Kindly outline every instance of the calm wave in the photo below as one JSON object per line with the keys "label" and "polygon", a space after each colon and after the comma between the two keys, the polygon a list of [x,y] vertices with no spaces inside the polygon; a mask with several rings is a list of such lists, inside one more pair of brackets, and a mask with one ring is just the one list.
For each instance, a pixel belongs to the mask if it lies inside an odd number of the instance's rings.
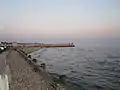
{"label": "calm wave", "polygon": [[56,73],[61,75],[65,75],[67,76],[67,80],[70,84],[71,85],[71,89],[76,90],[120,90],[120,47],[112,46],[91,46],[87,47],[78,45],[74,48],[51,48],[40,50],[34,54],[33,54],[35,58],[39,59],[39,60],[44,62],[47,63],[47,70],[52,73]]}

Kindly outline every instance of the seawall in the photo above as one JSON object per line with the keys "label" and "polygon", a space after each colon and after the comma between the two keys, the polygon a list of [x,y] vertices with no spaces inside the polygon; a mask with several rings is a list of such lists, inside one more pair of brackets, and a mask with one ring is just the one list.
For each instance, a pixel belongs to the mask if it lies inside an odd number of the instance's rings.
{"label": "seawall", "polygon": [[[37,60],[32,58],[30,58],[32,57],[20,49],[16,49],[16,51],[20,53],[25,59],[34,70],[38,73],[47,81],[49,86],[52,88],[54,89],[52,90],[67,90],[68,87],[61,83],[59,83],[55,81],[54,80],[52,75],[46,72],[46,64],[41,62],[41,64],[37,64]],[[56,79],[59,81],[61,81],[62,80],[61,76]]]}

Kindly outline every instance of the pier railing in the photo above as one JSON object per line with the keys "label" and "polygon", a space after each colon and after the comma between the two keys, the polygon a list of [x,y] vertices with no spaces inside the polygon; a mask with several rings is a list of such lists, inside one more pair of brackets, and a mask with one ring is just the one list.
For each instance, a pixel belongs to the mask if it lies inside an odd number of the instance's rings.
{"label": "pier railing", "polygon": [[[9,66],[7,62],[7,56],[6,54],[4,58],[3,59],[5,60],[1,60],[2,65],[0,67],[0,90],[9,90],[9,83],[11,80],[10,73]],[[4,52],[5,51],[7,50],[5,48],[2,52],[1,50],[2,55]],[[7,52],[7,54],[8,54],[8,53]]]}
{"label": "pier railing", "polygon": [[8,77],[6,74],[4,75],[0,75],[0,90],[9,90]]}

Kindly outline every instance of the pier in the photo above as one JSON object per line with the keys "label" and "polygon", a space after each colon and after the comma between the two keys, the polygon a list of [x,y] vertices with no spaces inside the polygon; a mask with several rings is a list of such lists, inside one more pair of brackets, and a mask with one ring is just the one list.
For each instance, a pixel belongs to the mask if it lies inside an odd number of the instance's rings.
{"label": "pier", "polygon": [[30,43],[17,43],[17,46],[21,47],[19,46],[32,47],[74,47],[76,46],[72,43],[67,43],[55,44],[48,44],[40,43],[42,44],[37,43],[33,44],[34,43],[28,44]]}

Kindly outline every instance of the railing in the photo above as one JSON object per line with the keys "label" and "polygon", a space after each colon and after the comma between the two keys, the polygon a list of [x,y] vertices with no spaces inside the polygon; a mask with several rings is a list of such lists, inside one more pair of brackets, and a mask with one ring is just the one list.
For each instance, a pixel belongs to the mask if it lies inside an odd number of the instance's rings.
{"label": "railing", "polygon": [[[5,57],[4,60],[0,60],[3,61],[2,64],[2,65],[0,69],[0,90],[9,90],[9,79],[10,81],[9,74],[10,74],[9,71],[9,66],[7,64],[7,60],[6,62],[7,57]],[[7,49],[5,49],[1,52],[3,52]],[[6,56],[7,56],[7,55],[6,54]]]}
{"label": "railing", "polygon": [[0,90],[9,90],[9,88],[8,77],[5,73],[5,75],[0,75]]}

